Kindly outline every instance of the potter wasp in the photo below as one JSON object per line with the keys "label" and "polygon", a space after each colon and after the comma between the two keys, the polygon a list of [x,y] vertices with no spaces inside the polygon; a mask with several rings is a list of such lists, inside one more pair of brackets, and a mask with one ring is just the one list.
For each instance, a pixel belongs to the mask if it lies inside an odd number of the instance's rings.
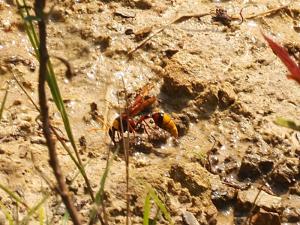
{"label": "potter wasp", "polygon": [[116,133],[119,141],[121,138],[121,133],[127,131],[131,133],[135,133],[139,128],[143,127],[147,134],[148,134],[146,126],[150,127],[147,122],[147,120],[152,119],[157,127],[165,130],[170,133],[173,137],[178,138],[178,133],[176,125],[169,114],[161,112],[149,112],[150,108],[157,100],[155,96],[149,96],[148,94],[153,85],[148,84],[143,87],[135,97],[133,103],[128,106],[127,111],[123,112],[116,118],[114,120],[109,130],[109,135],[112,141],[116,144]]}

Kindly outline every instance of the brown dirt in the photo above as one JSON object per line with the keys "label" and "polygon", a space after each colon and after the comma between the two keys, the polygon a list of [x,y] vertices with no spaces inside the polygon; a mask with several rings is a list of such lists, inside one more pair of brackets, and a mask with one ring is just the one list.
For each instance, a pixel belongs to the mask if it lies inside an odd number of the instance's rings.
{"label": "brown dirt", "polygon": [[[237,193],[246,182],[258,188],[263,174],[273,173],[267,178],[275,195],[282,198],[283,207],[275,210],[284,222],[299,223],[297,207],[300,203],[299,190],[299,134],[273,124],[276,117],[283,117],[298,121],[300,113],[300,93],[298,84],[286,78],[287,70],[267,46],[260,33],[260,29],[276,35],[277,40],[284,44],[300,43],[299,28],[300,3],[296,1],[287,9],[253,20],[246,20],[241,25],[239,19],[231,21],[230,27],[212,21],[210,16],[199,19],[193,18],[173,24],[154,37],[129,57],[127,53],[152,32],[180,15],[194,13],[205,13],[220,7],[225,8],[230,16],[237,17],[241,8],[249,4],[243,11],[244,16],[265,11],[279,6],[278,1],[196,1],[192,0],[78,1],[66,1],[56,4],[48,24],[48,47],[50,54],[68,59],[74,67],[75,77],[69,82],[64,78],[65,66],[56,59],[52,59],[62,95],[65,100],[73,131],[79,145],[79,139],[86,141],[86,146],[81,147],[81,155],[94,190],[97,190],[105,165],[107,152],[111,146],[107,128],[116,116],[118,111],[117,92],[124,89],[120,77],[124,77],[127,91],[131,93],[151,81],[156,85],[151,92],[159,97],[157,109],[170,113],[178,125],[181,135],[178,146],[171,141],[157,148],[146,142],[140,148],[144,153],[136,151],[132,154],[130,162],[130,179],[132,218],[132,224],[142,224],[143,206],[148,186],[152,185],[158,192],[168,208],[176,224],[183,224],[182,213],[189,210],[201,224],[239,224],[240,219],[245,217],[235,206]],[[32,49],[24,31],[13,1],[0,1],[0,83],[2,90],[9,85],[8,98],[0,125],[0,181],[21,196],[30,206],[41,200],[43,191],[50,189],[33,167],[38,166],[48,177],[53,178],[48,162],[48,154],[40,127],[36,121],[38,114],[13,79],[11,70],[17,75],[33,98],[37,103],[37,73],[38,63],[32,54]],[[124,224],[126,212],[125,195],[125,164],[121,153],[113,162],[106,188],[106,202],[110,224]],[[90,203],[82,177],[78,176],[72,187],[77,207],[82,215],[87,216]],[[53,225],[60,220],[65,210],[54,194],[44,205],[49,218],[53,218]],[[57,144],[61,165],[66,176],[71,179],[76,173],[75,166],[61,146]],[[62,120],[49,96],[53,123],[63,131]],[[11,210],[15,208],[10,198],[0,189],[0,200]],[[104,122],[96,121],[90,111],[91,103],[97,104],[97,113]],[[223,190],[229,191],[220,199],[214,198]],[[236,184],[233,188],[221,183],[225,180]],[[21,206],[19,214],[21,218],[26,214]],[[265,215],[265,211],[256,211],[256,216]],[[162,217],[160,224],[168,223]],[[205,159],[208,151],[210,163]],[[272,170],[280,162],[282,166]],[[217,144],[211,150],[215,139]]]}

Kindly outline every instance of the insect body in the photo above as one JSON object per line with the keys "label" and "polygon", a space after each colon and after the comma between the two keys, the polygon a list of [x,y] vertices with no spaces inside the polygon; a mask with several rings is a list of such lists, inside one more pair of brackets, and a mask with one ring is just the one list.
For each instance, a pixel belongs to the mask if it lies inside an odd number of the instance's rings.
{"label": "insect body", "polygon": [[153,118],[155,124],[159,127],[165,130],[170,133],[173,137],[178,138],[178,131],[175,122],[174,122],[169,114],[161,112],[156,112],[149,115],[144,118],[148,118],[152,117],[152,120]]}
{"label": "insect body", "polygon": [[139,114],[146,110],[153,104],[156,102],[156,97],[147,95],[152,86],[146,84],[136,96],[133,103],[128,107],[128,112],[123,112],[121,115],[114,119],[113,123],[109,130],[109,134],[111,138],[114,143],[116,142],[115,137],[116,132],[120,141],[120,133],[122,133],[121,120],[122,117],[123,132],[127,131],[131,133],[135,132],[137,124],[133,118]]}
{"label": "insect body", "polygon": [[[129,118],[125,115],[121,115],[123,116],[119,116],[115,119],[114,120],[112,125],[109,130],[109,135],[112,140],[114,143],[116,142],[115,137],[116,132],[118,135],[119,141],[120,139],[120,134],[122,131],[122,127],[123,125],[123,132],[129,131],[130,133],[134,132],[136,125],[135,121],[133,119]],[[121,120],[122,117],[122,121]],[[122,124],[120,123],[122,122]]]}
{"label": "insect body", "polygon": [[[116,143],[115,137],[117,132],[118,140],[122,139],[120,133],[127,131],[131,133],[135,132],[142,127],[144,131],[148,134],[147,130],[145,126],[146,125],[151,128],[147,123],[147,120],[152,118],[155,124],[159,127],[165,130],[170,133],[173,137],[178,138],[178,131],[175,123],[169,114],[160,112],[149,113],[149,109],[156,101],[156,96],[149,96],[148,92],[152,86],[147,85],[142,88],[140,92],[136,96],[132,104],[128,108],[127,112],[123,112],[121,115],[114,119],[113,123],[109,130],[109,134],[113,142]],[[123,131],[121,125],[121,121],[123,126]],[[140,118],[135,120],[136,117]]]}

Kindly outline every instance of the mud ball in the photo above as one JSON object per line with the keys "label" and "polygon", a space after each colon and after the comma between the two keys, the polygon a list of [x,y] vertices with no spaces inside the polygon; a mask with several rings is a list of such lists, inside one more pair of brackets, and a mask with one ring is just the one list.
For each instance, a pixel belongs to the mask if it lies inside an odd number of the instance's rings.
{"label": "mud ball", "polygon": [[151,154],[149,153],[153,152],[153,145],[145,140],[139,137],[138,137],[134,144],[133,143],[133,147],[136,153],[137,152],[141,152],[147,154]]}
{"label": "mud ball", "polygon": [[297,158],[287,158],[286,162],[281,165],[277,166],[272,172],[271,177],[272,181],[274,182],[280,187],[286,188],[294,184],[299,176],[300,173],[299,168],[299,159]]}
{"label": "mud ball", "polygon": [[188,116],[184,114],[178,114],[176,117],[175,122],[178,132],[179,137],[182,136],[186,135],[189,129],[190,124],[190,120]]}
{"label": "mud ball", "polygon": [[238,173],[238,177],[242,179],[249,178],[256,178],[260,175],[260,171],[258,167],[258,164],[260,160],[260,156],[259,156],[256,154],[248,154],[243,157],[241,165]]}
{"label": "mud ball", "polygon": [[151,144],[155,147],[160,147],[165,144],[167,143],[167,139],[169,138],[169,134],[165,131],[161,129],[159,129],[154,131],[150,134],[148,139]]}

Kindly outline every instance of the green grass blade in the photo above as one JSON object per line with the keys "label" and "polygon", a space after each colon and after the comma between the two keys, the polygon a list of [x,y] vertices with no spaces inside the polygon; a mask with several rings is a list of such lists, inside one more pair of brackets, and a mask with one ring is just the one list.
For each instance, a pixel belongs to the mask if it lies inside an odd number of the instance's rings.
{"label": "green grass blade", "polygon": [[23,225],[29,224],[28,223],[30,219],[33,215],[45,202],[50,196],[50,194],[46,194],[42,199],[42,200],[35,205],[35,206],[30,209],[26,217],[22,220],[20,224]]}
{"label": "green grass blade", "polygon": [[2,120],[2,116],[4,109],[4,108],[6,101],[8,93],[8,89],[6,89],[5,94],[3,98],[3,100],[1,104],[0,113],[0,122]]}
{"label": "green grass blade", "polygon": [[40,207],[39,212],[39,224],[42,225],[44,224],[45,216],[44,208],[42,207]]}
{"label": "green grass blade", "polygon": [[[47,64],[47,82],[51,92],[54,101],[61,115],[67,135],[75,152],[76,157],[78,162],[80,162],[80,161],[74,137],[71,128],[67,113],[66,112],[64,104],[56,80],[54,71],[50,59]],[[25,0],[23,0],[23,7],[20,3],[19,0],[17,0],[17,4],[19,9],[20,14],[23,20],[26,32],[31,43],[35,51],[36,56],[39,61],[39,52],[38,45],[39,47],[39,42],[32,20],[26,20],[26,18],[32,18],[28,9],[28,7]],[[80,168],[80,173],[81,171],[82,175],[86,177],[86,174],[83,168]],[[74,162],[75,157],[71,157]],[[74,164],[78,165],[78,163]]]}
{"label": "green grass blade", "polygon": [[160,200],[158,196],[152,188],[149,191],[149,192],[151,196],[151,197],[155,203],[159,208],[164,215],[167,220],[168,220],[169,224],[174,224],[168,211],[166,207],[162,201]]}
{"label": "green grass blade", "polygon": [[97,213],[97,207],[102,204],[103,198],[103,196],[105,185],[108,175],[109,170],[115,157],[118,153],[120,148],[120,146],[118,146],[116,151],[114,152],[113,156],[109,159],[107,163],[103,174],[100,181],[100,185],[98,190],[96,194],[95,201],[95,205],[96,205],[92,210],[89,217],[90,219],[89,225],[90,224],[92,224],[96,217]]}
{"label": "green grass blade", "polygon": [[62,225],[67,225],[68,219],[69,221],[69,215],[67,211],[66,211],[62,219]]}
{"label": "green grass blade", "polygon": [[[21,4],[19,1],[19,0],[16,1],[16,2],[19,12],[20,15],[23,21],[23,26],[24,24],[25,31],[29,39],[31,44],[34,49],[36,56],[40,55],[39,54],[38,48],[38,44],[36,34],[34,34],[33,25],[31,24],[29,24],[29,22],[25,20],[26,16],[30,16],[29,12],[27,8],[27,6],[23,6]],[[26,3],[24,4],[26,5]],[[38,56],[37,58],[39,58]]]}
{"label": "green grass blade", "polygon": [[5,214],[7,221],[8,219],[9,225],[14,225],[14,223],[13,218],[8,209],[0,200],[0,207],[4,214]]}
{"label": "green grass blade", "polygon": [[16,195],[10,190],[8,190],[10,189],[4,186],[5,185],[0,184],[0,189],[1,189],[5,192],[13,199],[18,203],[24,205],[27,209],[29,208],[27,204],[23,202],[21,198],[20,198]]}
{"label": "green grass blade", "polygon": [[149,221],[151,206],[151,195],[149,191],[145,199],[144,208],[143,224],[144,225],[149,225]]}
{"label": "green grass blade", "polygon": [[[66,112],[62,97],[61,96],[57,82],[55,76],[54,70],[50,60],[49,59],[47,66],[47,82],[51,92],[54,101],[62,117],[66,132],[70,142],[75,151],[77,151],[77,147],[76,146],[74,137],[71,128],[67,113]],[[32,20],[28,20],[28,18],[37,18],[34,16],[30,15],[30,13],[28,9],[28,7],[25,0],[23,0],[23,8],[19,1],[20,0],[16,0],[20,13],[21,17],[22,17],[27,35],[35,51],[38,61],[39,59],[39,49],[38,51],[39,42]],[[76,153],[77,160],[79,160],[77,155]]]}
{"label": "green grass blade", "polygon": [[292,129],[298,131],[300,131],[300,125],[297,125],[294,121],[283,118],[277,118],[275,122],[275,124],[276,124],[280,126]]}
{"label": "green grass blade", "polygon": [[[32,31],[33,39],[36,44],[36,46],[39,46],[39,40],[34,28],[34,26],[32,22],[33,21],[28,21],[29,25],[29,30],[31,30]],[[26,0],[23,0],[23,3],[27,17],[30,17],[31,16],[29,11],[28,8],[29,8],[27,4],[26,5]],[[25,16],[24,20],[26,18]]]}

